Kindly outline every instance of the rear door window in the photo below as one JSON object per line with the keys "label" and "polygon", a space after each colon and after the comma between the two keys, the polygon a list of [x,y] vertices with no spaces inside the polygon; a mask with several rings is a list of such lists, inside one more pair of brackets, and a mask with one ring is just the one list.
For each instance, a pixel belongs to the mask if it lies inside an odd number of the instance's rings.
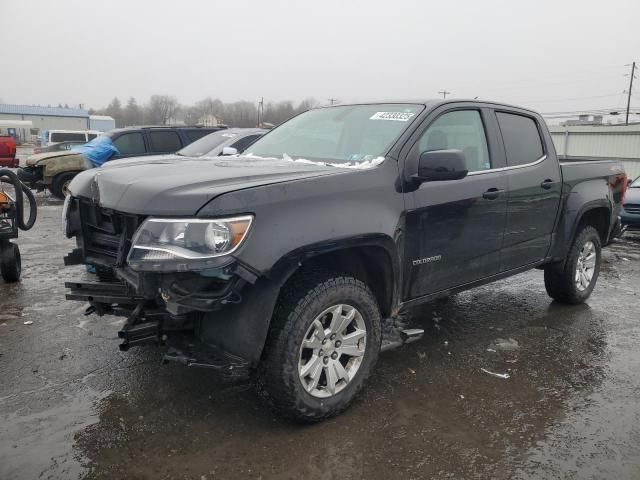
{"label": "rear door window", "polygon": [[187,130],[185,131],[186,135],[190,142],[193,142],[213,132],[210,131],[212,130],[197,129],[193,129],[195,130]]}
{"label": "rear door window", "polygon": [[134,155],[147,153],[146,152],[144,141],[142,133],[137,132],[127,133],[121,135],[113,141],[113,143],[119,151],[121,155]]}
{"label": "rear door window", "polygon": [[52,132],[50,136],[50,141],[56,143],[68,141],[86,141],[86,134],[82,132]]}
{"label": "rear door window", "polygon": [[542,142],[536,121],[531,117],[523,115],[501,112],[496,113],[504,144],[507,158],[507,165],[512,166],[525,165],[537,161],[543,156],[544,151]]}
{"label": "rear door window", "polygon": [[151,151],[159,153],[175,152],[181,149],[182,146],[179,135],[174,131],[168,130],[162,131],[150,131],[149,135],[151,142]]}

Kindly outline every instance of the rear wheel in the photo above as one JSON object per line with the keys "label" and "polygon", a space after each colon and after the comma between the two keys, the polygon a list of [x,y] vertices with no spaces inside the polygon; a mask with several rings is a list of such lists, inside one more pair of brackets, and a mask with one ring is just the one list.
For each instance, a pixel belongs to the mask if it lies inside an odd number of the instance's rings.
{"label": "rear wheel", "polygon": [[308,422],[319,421],[337,414],[346,409],[366,381],[378,358],[381,336],[381,318],[376,299],[368,287],[357,279],[346,276],[325,276],[312,279],[304,285],[293,286],[284,292],[272,320],[272,327],[258,374],[257,386],[261,395],[278,413],[296,420]]}
{"label": "rear wheel", "polygon": [[9,283],[16,282],[20,279],[21,273],[21,258],[18,245],[8,242],[0,247],[0,268],[1,274],[5,282]]}
{"label": "rear wheel", "polygon": [[77,174],[74,172],[64,172],[66,173],[61,173],[55,176],[50,187],[50,190],[54,196],[62,200],[64,200],[69,193],[68,189],[69,185],[73,179]]}
{"label": "rear wheel", "polygon": [[587,300],[594,288],[599,274],[601,259],[601,244],[600,237],[596,229],[590,226],[585,226],[577,234],[564,263],[548,265],[544,270],[545,286],[548,294],[558,302],[572,304],[580,304]]}

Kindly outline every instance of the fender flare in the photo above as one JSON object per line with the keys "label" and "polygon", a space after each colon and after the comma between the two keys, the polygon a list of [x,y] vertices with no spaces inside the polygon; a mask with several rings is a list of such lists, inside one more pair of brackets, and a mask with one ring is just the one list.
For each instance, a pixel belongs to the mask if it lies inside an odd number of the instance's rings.
{"label": "fender flare", "polygon": [[[602,208],[606,208],[609,217],[608,230],[610,230],[611,222],[611,206],[606,199],[601,199],[588,202],[580,209],[573,220],[571,227],[569,238],[572,242],[575,237],[577,230],[579,224],[587,212],[597,209]],[[607,231],[608,236],[609,231]]]}
{"label": "fender flare", "polygon": [[213,343],[231,353],[247,360],[252,366],[256,366],[261,358],[270,328],[273,315],[281,289],[300,267],[302,263],[322,254],[359,247],[372,246],[382,248],[389,256],[393,273],[392,307],[397,300],[400,270],[399,258],[394,240],[385,235],[370,234],[319,242],[294,249],[280,259],[269,271],[259,275],[253,284],[246,284],[241,293],[244,301],[229,306],[222,311],[206,314],[200,323],[199,334],[203,343]]}

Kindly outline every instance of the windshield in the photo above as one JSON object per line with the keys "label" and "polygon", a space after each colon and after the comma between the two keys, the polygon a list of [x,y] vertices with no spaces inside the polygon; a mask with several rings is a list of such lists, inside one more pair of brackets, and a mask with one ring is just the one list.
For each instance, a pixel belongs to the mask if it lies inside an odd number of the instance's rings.
{"label": "windshield", "polygon": [[384,155],[422,109],[421,105],[405,104],[377,104],[375,105],[355,105],[324,108],[308,111],[290,120],[258,140],[248,150],[248,154],[257,156],[317,160],[327,160],[341,162],[367,162]]}
{"label": "windshield", "polygon": [[633,187],[635,188],[640,187],[640,176],[639,176],[628,186]]}
{"label": "windshield", "polygon": [[177,155],[193,157],[198,157],[206,155],[214,149],[230,139],[235,137],[239,134],[223,130],[222,130],[209,134],[190,144],[177,152]]}

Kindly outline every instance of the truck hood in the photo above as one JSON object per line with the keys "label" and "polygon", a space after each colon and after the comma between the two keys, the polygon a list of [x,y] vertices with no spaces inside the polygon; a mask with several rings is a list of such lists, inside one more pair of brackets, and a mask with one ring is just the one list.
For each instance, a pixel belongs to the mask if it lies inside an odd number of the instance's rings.
{"label": "truck hood", "polygon": [[346,168],[276,159],[265,159],[253,157],[236,157],[224,159],[189,159],[178,157],[153,160],[141,163],[113,165],[108,168],[91,169],[78,174],[69,186],[72,196],[88,198],[103,207],[133,214],[170,216],[181,215],[194,215],[208,202],[218,196],[231,191],[300,179],[349,172]]}
{"label": "truck hood", "polygon": [[110,168],[127,166],[145,164],[160,163],[164,163],[168,160],[185,159],[186,157],[173,154],[163,154],[159,155],[155,155],[135,157],[112,160],[104,163],[101,168],[105,169]]}
{"label": "truck hood", "polygon": [[68,156],[75,155],[79,155],[79,152],[67,151],[61,151],[57,152],[48,152],[32,155],[27,158],[26,163],[29,166],[33,166],[47,160],[55,158]]}

